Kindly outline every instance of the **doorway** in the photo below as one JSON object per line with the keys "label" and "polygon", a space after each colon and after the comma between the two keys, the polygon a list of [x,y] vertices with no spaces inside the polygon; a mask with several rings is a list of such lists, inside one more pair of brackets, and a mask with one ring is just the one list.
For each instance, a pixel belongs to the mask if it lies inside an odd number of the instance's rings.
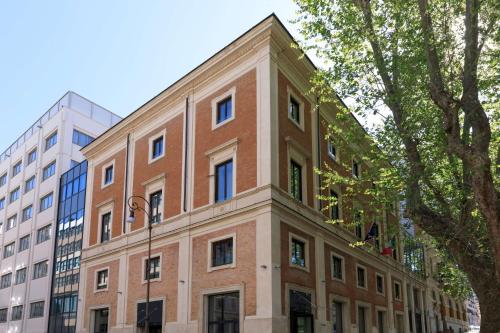
{"label": "doorway", "polygon": [[93,310],[93,316],[94,322],[93,329],[93,333],[107,333],[108,331],[108,325],[109,309],[107,308],[101,308],[103,309],[99,309]]}

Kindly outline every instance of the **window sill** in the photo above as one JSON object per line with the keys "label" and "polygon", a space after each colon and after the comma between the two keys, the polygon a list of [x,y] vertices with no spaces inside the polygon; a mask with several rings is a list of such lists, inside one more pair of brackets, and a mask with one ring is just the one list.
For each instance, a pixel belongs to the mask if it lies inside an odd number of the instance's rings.
{"label": "window sill", "polygon": [[345,279],[341,279],[334,277],[332,277],[332,280],[346,284],[345,283]]}
{"label": "window sill", "polygon": [[152,158],[148,160],[148,164],[152,164],[156,162],[166,156],[165,155],[163,152],[163,154],[158,156],[154,158]]}
{"label": "window sill", "polygon": [[290,117],[290,114],[288,114],[288,118],[291,122],[292,123],[300,130],[303,132],[305,132],[305,130],[303,124],[304,123],[298,123],[297,121]]}
{"label": "window sill", "polygon": [[231,264],[222,265],[218,266],[212,266],[208,268],[207,272],[211,272],[221,270],[227,269],[231,269],[236,268],[236,264],[235,263],[231,263]]}
{"label": "window sill", "polygon": [[108,287],[104,289],[96,289],[94,290],[94,294],[98,293],[105,292],[109,291]]}
{"label": "window sill", "polygon": [[[148,281],[153,282],[161,282],[161,276],[158,278],[151,279]],[[147,280],[143,279],[141,283],[142,284],[146,284],[147,282]]]}
{"label": "window sill", "polygon": [[309,267],[307,266],[302,266],[294,264],[291,263],[289,266],[291,268],[293,268],[301,270],[307,272],[309,272]]}
{"label": "window sill", "polygon": [[212,128],[213,131],[216,130],[221,127],[229,123],[235,119],[234,114],[234,112],[233,111],[233,115],[230,117],[224,120],[219,123],[215,123]]}

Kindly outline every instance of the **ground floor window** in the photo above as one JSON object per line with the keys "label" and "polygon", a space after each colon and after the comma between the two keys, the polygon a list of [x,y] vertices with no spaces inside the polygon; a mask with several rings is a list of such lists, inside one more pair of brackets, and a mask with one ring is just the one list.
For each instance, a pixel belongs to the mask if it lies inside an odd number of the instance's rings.
{"label": "ground floor window", "polygon": [[109,310],[108,308],[105,308],[101,309],[93,310],[93,317],[94,321],[93,328],[93,333],[107,333],[108,331],[108,322]]}
{"label": "ground floor window", "polygon": [[358,332],[361,333],[368,333],[367,324],[367,317],[366,319],[367,312],[366,308],[361,306],[358,306]]}
{"label": "ground floor window", "polygon": [[290,292],[290,333],[314,333],[314,320],[312,310],[311,294],[292,290]]}
{"label": "ground floor window", "polygon": [[377,317],[378,329],[378,333],[385,333],[385,312],[383,311],[377,311]]}
{"label": "ground floor window", "polygon": [[[157,301],[149,301],[149,333],[162,333],[163,313],[163,303],[162,299]],[[142,302],[137,304],[137,322],[138,332],[145,332],[146,312],[146,303]]]}
{"label": "ground floor window", "polygon": [[208,320],[207,325],[208,329],[208,333],[238,333],[240,328],[239,323],[239,292],[232,292],[223,294],[209,295],[208,298]]}
{"label": "ground floor window", "polygon": [[339,302],[333,302],[332,307],[332,317],[333,329],[333,333],[342,333],[344,332],[343,311],[343,304]]}

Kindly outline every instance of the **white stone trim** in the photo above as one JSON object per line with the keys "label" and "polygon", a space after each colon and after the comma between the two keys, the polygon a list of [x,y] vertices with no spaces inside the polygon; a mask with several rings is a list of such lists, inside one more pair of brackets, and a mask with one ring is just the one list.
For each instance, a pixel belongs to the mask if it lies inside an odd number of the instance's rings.
{"label": "white stone trim", "polygon": [[199,308],[198,318],[201,318],[202,322],[200,326],[198,323],[198,333],[208,332],[208,297],[212,295],[228,293],[237,292],[239,293],[239,321],[240,323],[239,328],[241,333],[244,333],[245,305],[245,287],[242,283],[241,285],[231,285],[223,287],[215,288],[209,288],[200,290],[199,305],[198,310]]}
{"label": "white stone trim", "polygon": [[[236,87],[234,86],[228,90],[216,97],[211,100],[212,120],[212,131],[230,122],[235,119],[236,107],[236,98],[235,100]],[[231,97],[231,116],[225,120],[217,124],[217,109],[218,103],[224,100],[229,97]]]}
{"label": "white stone trim", "polygon": [[232,197],[236,196],[237,168],[237,146],[238,140],[239,139],[235,138],[205,153],[209,157],[210,161],[209,174],[210,178],[209,191],[209,201],[210,205],[215,204],[215,183],[216,177],[215,173],[217,165],[232,159],[233,166],[232,169]]}
{"label": "white stone trim", "polygon": [[329,320],[331,323],[332,328],[333,326],[333,304],[334,302],[338,302],[342,304],[342,320],[343,324],[344,332],[349,332],[349,328],[351,324],[351,316],[350,314],[351,310],[350,299],[351,298],[342,296],[335,294],[330,294],[329,298],[330,312],[328,315]]}
{"label": "white stone trim", "polygon": [[[165,183],[166,179],[164,173],[147,181],[145,185],[144,198],[150,202],[150,195],[158,191],[162,191],[162,196],[158,211],[161,215],[161,220],[158,224],[165,220],[165,215],[164,211],[165,209],[164,205],[165,199]],[[148,228],[148,222],[149,221],[148,214],[144,211],[144,228]],[[148,206],[144,208],[148,211]]]}
{"label": "white stone trim", "polygon": [[112,227],[113,223],[114,207],[114,201],[110,202],[103,205],[98,208],[98,225],[97,244],[103,244],[102,241],[101,237],[102,227],[102,219],[105,214],[110,213],[110,221],[109,225],[110,233],[110,238],[106,243],[112,240]]}
{"label": "white stone trim", "polygon": [[[361,289],[368,290],[368,271],[366,267],[367,266],[361,265],[363,264],[356,263],[356,272],[355,270],[356,278],[356,288]],[[358,274],[358,268],[360,268],[364,270],[364,287],[362,287],[359,285]]]}
{"label": "white stone trim", "polygon": [[[335,251],[330,251],[331,272],[331,279],[340,282],[345,283],[346,274],[345,267],[345,257],[339,254]],[[342,279],[336,278],[334,275],[334,269],[333,260],[333,256],[337,257],[340,259],[341,259]]]}
{"label": "white stone trim", "polygon": [[[304,114],[304,101],[300,98],[298,96],[292,89],[290,86],[287,86],[287,116],[290,121],[302,131],[304,132],[305,130],[304,125],[305,121]],[[291,118],[290,113],[290,108],[291,98],[295,99],[299,104],[299,123],[298,123],[293,119]]]}
{"label": "white stone trim", "polygon": [[[162,158],[166,155],[166,135],[167,133],[165,127],[164,129],[152,135],[148,138],[148,164],[151,164]],[[153,149],[153,142],[160,137],[163,137],[163,142],[162,153],[158,156],[154,158],[152,157]]]}
{"label": "white stone trim", "polygon": [[[310,259],[309,242],[310,241],[305,238],[291,232],[289,232],[289,260],[288,258],[289,267],[300,269],[305,271],[308,272],[310,271]],[[292,243],[293,239],[295,239],[304,243],[304,255],[305,265],[304,267],[299,265],[293,264],[292,261]]]}
{"label": "white stone trim", "polygon": [[359,307],[361,307],[365,308],[365,325],[366,323],[365,331],[367,332],[371,332],[372,330],[373,325],[372,318],[372,310],[371,312],[372,304],[370,303],[365,302],[357,300],[355,302],[355,306],[356,318],[355,316],[356,322],[356,328],[357,328],[356,332],[359,332]]}
{"label": "white stone trim", "polygon": [[[402,297],[401,299],[402,293],[402,286],[400,282],[396,281],[395,280],[393,284],[394,296],[394,300],[401,301],[402,301]],[[396,296],[396,285],[399,285],[399,296]]]}
{"label": "white stone trim", "polygon": [[289,144],[288,147],[288,192],[292,197],[292,174],[291,170],[292,164],[292,160],[301,166],[301,177],[302,203],[306,205],[308,204],[307,191],[308,184],[307,183],[307,159],[300,151],[296,149],[294,145]]}
{"label": "white stone trim", "polygon": [[[236,233],[228,234],[214,238],[208,240],[208,248],[207,255],[208,253],[207,262],[207,272],[210,272],[223,269],[232,268],[236,268],[236,258],[237,250],[236,252],[237,240]],[[233,243],[232,252],[232,259],[233,257],[232,263],[224,265],[218,266],[212,266],[213,243],[222,240],[228,239],[232,238]]]}
{"label": "white stone trim", "polygon": [[[114,183],[115,177],[116,168],[115,167],[115,159],[112,160],[105,164],[101,167],[101,189],[105,188],[109,186]],[[112,178],[110,182],[109,183],[105,183],[105,179],[106,169],[110,167],[111,165],[112,169]]]}
{"label": "white stone trim", "polygon": [[[110,269],[110,268],[111,267],[107,266],[95,270],[94,273],[94,293],[97,293],[107,291],[109,290]],[[107,280],[106,287],[101,289],[98,289],[98,273],[103,271],[107,271],[108,277],[107,275]]]}
{"label": "white stone trim", "polygon": [[[375,290],[377,295],[384,296],[385,298],[386,292],[386,281],[385,277],[382,273],[376,272],[375,273]],[[383,291],[381,292],[378,291],[377,281],[377,277],[381,277],[382,279],[382,287]]]}
{"label": "white stone trim", "polygon": [[[151,259],[153,259],[159,257],[160,262],[159,267],[159,277],[157,278],[152,278],[151,277],[150,282],[154,282],[161,281],[162,279],[162,274],[163,258],[163,254],[162,252],[158,252],[156,253],[152,253],[151,255]],[[141,261],[141,268],[142,266],[141,275],[141,284],[145,284],[148,282],[145,278],[146,266],[146,262],[148,258],[147,256],[142,256]]]}

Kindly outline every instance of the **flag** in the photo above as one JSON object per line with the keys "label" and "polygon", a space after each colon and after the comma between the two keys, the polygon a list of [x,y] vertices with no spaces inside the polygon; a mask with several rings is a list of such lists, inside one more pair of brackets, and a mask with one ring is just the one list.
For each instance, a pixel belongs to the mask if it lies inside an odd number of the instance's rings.
{"label": "flag", "polygon": [[374,239],[377,235],[378,231],[378,227],[376,223],[374,222],[373,222],[365,238],[365,242],[371,239]]}

